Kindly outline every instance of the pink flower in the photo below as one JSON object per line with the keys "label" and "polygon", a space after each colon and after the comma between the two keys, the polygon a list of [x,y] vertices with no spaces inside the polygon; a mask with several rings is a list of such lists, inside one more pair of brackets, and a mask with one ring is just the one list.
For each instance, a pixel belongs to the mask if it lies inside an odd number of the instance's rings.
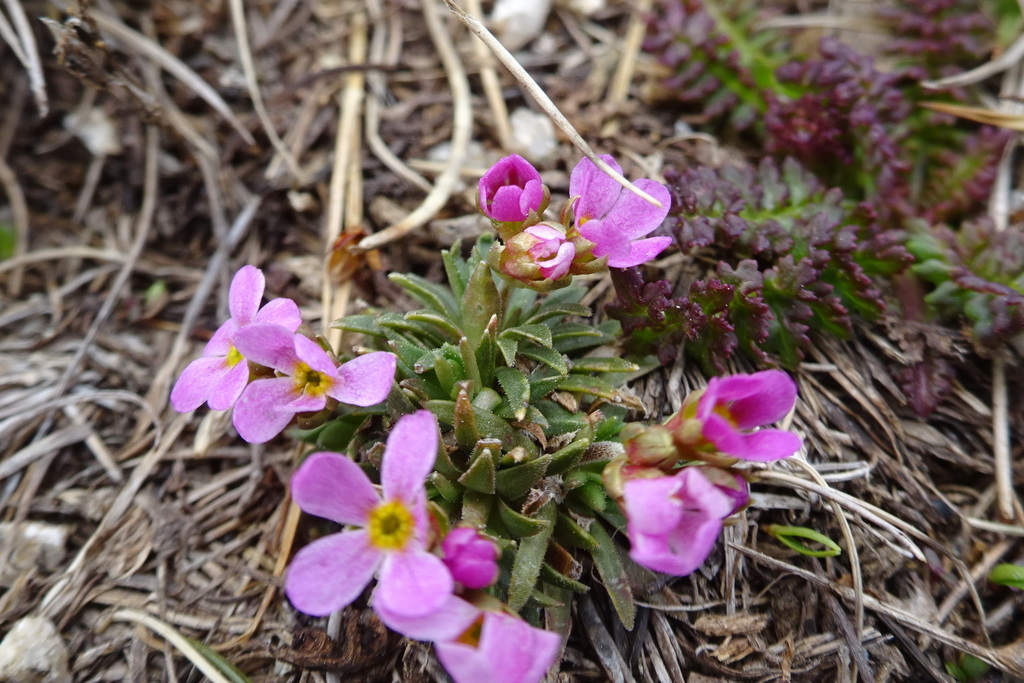
{"label": "pink flower", "polygon": [[568,271],[575,255],[575,248],[573,244],[567,241],[564,233],[551,225],[544,223],[526,228],[521,234],[529,234],[533,239],[533,244],[527,251],[539,269],[541,276],[546,279],[555,280],[565,275]]}
{"label": "pink flower", "polygon": [[442,542],[443,560],[455,581],[468,588],[482,588],[492,585],[497,578],[498,570],[496,561],[498,557],[498,546],[473,528],[460,527],[451,530]]}
{"label": "pink flower", "polygon": [[631,479],[624,484],[624,509],[628,519],[627,532],[631,545],[630,556],[637,563],[650,569],[678,576],[686,576],[698,568],[710,553],[723,526],[723,519],[732,513],[738,501],[735,496],[712,483],[704,474],[701,467],[688,466],[671,476]]}
{"label": "pink flower", "polygon": [[455,683],[535,683],[541,680],[556,658],[561,646],[561,637],[553,632],[532,627],[524,621],[508,614],[486,611],[470,628],[457,639],[446,642],[434,642],[437,656]]}
{"label": "pink flower", "polygon": [[528,162],[520,156],[513,154],[500,160],[486,172],[480,180],[478,194],[479,208],[484,215],[496,222],[509,223],[518,223],[526,220],[531,212],[541,213],[547,203],[548,191],[543,185],[538,171]]}
{"label": "pink flower", "polygon": [[229,309],[232,317],[217,330],[204,348],[202,357],[195,359],[184,369],[173,388],[170,397],[171,405],[179,412],[193,411],[206,401],[213,410],[225,410],[233,405],[241,394],[249,379],[249,368],[244,356],[239,352],[234,343],[235,336],[239,329],[252,323],[273,323],[281,326],[292,334],[301,325],[301,315],[295,302],[285,298],[276,299],[259,308],[266,283],[262,272],[253,266],[247,264],[234,275],[229,292]]}
{"label": "pink flower", "polygon": [[702,425],[701,435],[722,453],[737,458],[760,462],[776,460],[791,455],[801,448],[801,438],[793,432],[775,429],[750,430],[775,422],[786,416],[795,404],[797,389],[795,382],[784,372],[776,369],[754,373],[712,378],[703,394],[698,399],[695,417]]}
{"label": "pink flower", "polygon": [[327,396],[347,404],[359,406],[376,405],[387,397],[392,387],[396,365],[395,355],[385,352],[369,353],[338,366],[317,343],[278,325],[270,324],[251,324],[237,331],[235,342],[241,352],[253,362],[272,368],[285,376],[256,380],[247,386],[236,404],[233,419],[234,426],[242,438],[252,443],[266,442],[281,432],[297,413],[320,411],[327,406]]}
{"label": "pink flower", "polygon": [[572,281],[569,271],[576,253],[574,244],[567,240],[565,233],[550,223],[541,223],[529,227],[508,238],[504,245],[496,244],[487,254],[488,262],[496,272],[538,291],[545,291],[566,286]]}
{"label": "pink flower", "polygon": [[[589,159],[583,158],[571,173],[569,191],[571,197],[576,198],[574,208],[575,226],[583,237],[595,244],[593,255],[597,258],[607,255],[609,267],[624,268],[638,265],[654,258],[671,243],[671,237],[656,237],[640,239],[658,228],[667,216],[672,201],[668,190],[658,182],[647,179],[636,180],[634,184],[658,200],[662,206],[658,208],[624,188],[603,172]],[[621,169],[611,156],[602,154],[601,158],[621,174]]]}
{"label": "pink flower", "polygon": [[454,581],[441,559],[427,551],[429,528],[424,481],[432,470],[439,443],[437,421],[430,412],[421,410],[398,420],[386,442],[381,471],[382,495],[359,466],[343,455],[322,452],[309,455],[293,476],[291,484],[294,501],[304,512],[352,527],[317,540],[296,553],[285,579],[285,592],[296,609],[314,616],[325,616],[354,602],[376,573],[379,581],[373,596],[373,606],[387,626],[414,639],[446,639],[455,637],[471,624],[478,610],[453,595]]}

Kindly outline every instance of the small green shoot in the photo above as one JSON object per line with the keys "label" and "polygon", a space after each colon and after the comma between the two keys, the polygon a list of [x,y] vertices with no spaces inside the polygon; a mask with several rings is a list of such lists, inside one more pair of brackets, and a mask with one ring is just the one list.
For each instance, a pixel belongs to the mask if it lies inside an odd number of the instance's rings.
{"label": "small green shoot", "polygon": [[[764,530],[786,546],[801,554],[812,557],[833,557],[841,554],[841,548],[834,541],[820,533],[805,527],[774,525],[766,525]],[[796,539],[806,539],[825,547],[821,549],[815,549]]]}

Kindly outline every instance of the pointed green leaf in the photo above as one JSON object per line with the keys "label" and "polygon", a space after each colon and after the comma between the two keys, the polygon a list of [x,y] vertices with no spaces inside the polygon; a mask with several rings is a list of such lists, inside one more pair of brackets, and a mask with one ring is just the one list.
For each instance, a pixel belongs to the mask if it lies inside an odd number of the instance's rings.
{"label": "pointed green leaf", "polygon": [[447,341],[452,342],[457,342],[463,335],[462,331],[450,320],[445,316],[434,311],[423,309],[417,311],[413,311],[406,314],[406,319],[412,321],[423,322],[432,325],[436,328],[445,336]]}
{"label": "pointed green leaf", "polygon": [[461,257],[461,241],[457,240],[450,248],[441,252],[447,278],[455,299],[461,299],[469,276],[469,268],[465,261]]}
{"label": "pointed green leaf", "polygon": [[988,576],[988,580],[994,583],[1024,590],[1024,566],[1007,563],[1003,563],[995,566]]}
{"label": "pointed green leaf", "polygon": [[434,485],[438,492],[444,499],[454,503],[462,499],[462,490],[457,486],[453,482],[436,471],[433,471],[428,478],[428,482]]}
{"label": "pointed green leaf", "polygon": [[596,539],[570,516],[563,512],[559,512],[554,533],[560,542],[566,545],[580,548],[586,550],[591,551],[597,548],[598,543]]}
{"label": "pointed green leaf", "polygon": [[557,384],[562,378],[560,375],[546,378],[530,377],[530,399],[532,403],[536,403],[540,401],[554,390]]}
{"label": "pointed green leaf", "polygon": [[391,273],[388,278],[397,284],[423,305],[453,320],[459,318],[459,307],[450,289],[446,286],[431,282],[419,276],[411,274]]}
{"label": "pointed green leaf", "polygon": [[[834,557],[841,554],[841,547],[831,539],[818,532],[806,527],[777,525],[769,524],[761,528],[783,544],[801,554],[811,557]],[[815,542],[822,547],[816,548],[810,546],[797,539],[804,539]]]}
{"label": "pointed green leaf", "polygon": [[471,395],[480,390],[483,386],[482,379],[479,369],[476,356],[472,346],[467,337],[462,337],[459,341],[458,346],[461,360],[468,379],[473,383],[473,387],[470,391]]}
{"label": "pointed green leaf", "polygon": [[548,528],[551,523],[546,520],[528,516],[514,510],[507,505],[499,497],[498,502],[498,511],[501,518],[510,534],[516,538],[523,538],[535,535]]}
{"label": "pointed green leaf", "polygon": [[515,339],[498,336],[495,341],[497,346],[500,350],[507,366],[512,367],[515,365],[515,359],[518,349],[518,343]]}
{"label": "pointed green leaf", "polygon": [[481,381],[481,387],[490,387],[493,380],[493,371],[498,362],[497,329],[497,316],[493,316],[485,329],[484,333],[476,347],[475,354]]}
{"label": "pointed green leaf", "polygon": [[576,465],[582,458],[584,453],[590,445],[590,440],[585,438],[579,438],[578,434],[576,439],[561,449],[552,454],[552,462],[548,469],[547,474],[560,474],[565,472]]}
{"label": "pointed green leaf", "polygon": [[519,465],[499,470],[496,479],[497,490],[509,500],[515,500],[526,494],[532,486],[538,482],[544,475],[551,461],[551,456],[545,454],[535,459]]}
{"label": "pointed green leaf", "polygon": [[492,495],[482,494],[468,489],[463,496],[463,503],[461,517],[462,521],[477,528],[484,528],[487,524],[495,497]]}
{"label": "pointed green leaf", "polygon": [[573,360],[572,373],[597,373],[620,372],[635,372],[639,370],[640,366],[623,358],[611,357],[586,357]]}
{"label": "pointed green leaf", "polygon": [[[499,439],[504,443],[513,437],[515,430],[504,420],[498,417],[489,411],[474,408],[474,412],[478,431],[482,438],[494,438]],[[434,413],[442,424],[454,425],[455,402],[447,400],[433,400],[425,402],[424,407]]]}
{"label": "pointed green leaf", "polygon": [[572,302],[565,302],[548,305],[542,305],[538,311],[525,320],[525,324],[536,324],[555,317],[566,316],[591,317],[592,313],[591,309],[581,304]]}
{"label": "pointed green leaf", "polygon": [[525,609],[534,608],[546,611],[555,608],[562,607],[562,603],[536,587],[529,596]]}
{"label": "pointed green leaf", "polygon": [[524,606],[534,591],[554,525],[556,510],[555,504],[550,500],[537,511],[536,519],[547,522],[547,527],[536,534],[522,539],[519,544],[514,558],[508,593],[508,604],[513,611],[517,611]]}
{"label": "pointed green leaf", "polygon": [[495,490],[495,459],[490,449],[485,449],[471,463],[467,470],[458,481],[468,489],[484,494],[493,494]]}
{"label": "pointed green leaf", "polygon": [[564,575],[545,562],[542,565],[539,578],[543,581],[562,588],[581,594],[589,591],[589,587]]}
{"label": "pointed green leaf", "polygon": [[524,287],[513,287],[507,294],[505,298],[506,309],[503,322],[505,327],[511,327],[519,324],[525,321],[525,318],[532,314],[534,310],[537,298],[537,293]]}
{"label": "pointed green leaf", "polygon": [[600,522],[595,522],[590,529],[590,533],[597,542],[597,547],[590,552],[603,584],[608,592],[614,607],[626,630],[632,630],[635,621],[636,607],[626,574],[613,540]]}
{"label": "pointed green leaf", "polygon": [[460,447],[468,450],[473,448],[481,437],[477,427],[475,410],[470,401],[466,389],[462,388],[457,396],[453,416],[453,427],[457,441]]}
{"label": "pointed green leaf", "polygon": [[396,338],[388,342],[390,347],[397,357],[399,362],[401,371],[400,375],[411,376],[416,374],[414,368],[428,352],[413,344],[401,338]]}
{"label": "pointed green leaf", "polygon": [[500,334],[500,337],[512,337],[522,341],[530,341],[544,347],[550,348],[552,343],[552,335],[551,328],[542,324],[537,324],[533,325],[524,325],[507,329]]}
{"label": "pointed green leaf", "polygon": [[616,389],[605,380],[599,377],[570,374],[559,381],[556,385],[557,390],[593,395],[614,402],[621,401],[621,397]]}
{"label": "pointed green leaf", "polygon": [[517,420],[523,420],[526,415],[530,393],[529,382],[524,374],[516,368],[504,367],[499,367],[494,369],[496,377]]}
{"label": "pointed green leaf", "polygon": [[564,375],[568,374],[568,367],[564,359],[560,353],[552,349],[542,347],[532,346],[520,349],[520,354],[525,357],[543,364],[549,367],[557,373]]}
{"label": "pointed green leaf", "polygon": [[225,659],[225,658],[205,644],[186,636],[182,636],[183,640],[187,641],[194,649],[220,672],[229,683],[252,683],[251,679],[246,676],[243,672]]}
{"label": "pointed green leaf", "polygon": [[576,500],[580,502],[588,508],[596,512],[600,512],[604,510],[607,505],[607,496],[604,488],[602,484],[595,481],[590,481],[573,490],[570,495]]}
{"label": "pointed green leaf", "polygon": [[383,336],[383,331],[377,323],[378,315],[374,314],[363,314],[359,315],[352,315],[343,317],[329,324],[331,328],[340,329],[350,332],[365,334],[371,336]]}
{"label": "pointed green leaf", "polygon": [[493,412],[496,407],[502,404],[501,396],[493,389],[486,387],[477,393],[473,400],[474,407]]}
{"label": "pointed green leaf", "polygon": [[[548,435],[552,436],[579,431],[589,425],[586,416],[578,413],[571,413],[553,401],[549,400],[541,400],[537,397],[531,396],[535,406],[543,413],[549,423]],[[562,378],[557,378],[552,384],[552,391],[555,386]]]}
{"label": "pointed green leaf", "polygon": [[501,317],[501,299],[490,268],[485,261],[479,261],[475,265],[462,298],[462,325],[465,335],[474,347],[478,345],[490,321],[493,316]]}

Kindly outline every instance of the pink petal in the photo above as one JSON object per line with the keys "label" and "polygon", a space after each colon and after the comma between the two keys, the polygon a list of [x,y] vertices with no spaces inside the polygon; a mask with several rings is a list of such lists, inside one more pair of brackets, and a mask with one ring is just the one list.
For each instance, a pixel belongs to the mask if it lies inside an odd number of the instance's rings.
{"label": "pink petal", "polygon": [[316,342],[302,335],[293,335],[295,352],[298,358],[313,370],[334,377],[337,371],[337,366],[324,349]]}
{"label": "pink petal", "polygon": [[730,421],[716,413],[708,414],[703,420],[701,435],[709,441],[720,451],[734,457],[743,457],[737,454],[746,452],[747,448],[744,441],[744,435],[740,433]]}
{"label": "pink petal", "polygon": [[302,321],[300,312],[297,305],[293,300],[286,298],[279,298],[270,301],[257,312],[254,322],[278,324],[294,333],[299,327]]}
{"label": "pink petal", "polygon": [[623,189],[613,207],[602,216],[604,220],[618,225],[623,236],[631,240],[647,235],[661,225],[668,213],[671,205],[671,196],[667,188],[654,180],[642,179],[634,182],[635,186],[651,195],[661,203],[661,208],[657,207],[630,191]]}
{"label": "pink petal", "polygon": [[207,401],[210,397],[218,380],[226,372],[226,359],[222,357],[201,357],[192,361],[186,366],[177,380],[171,392],[170,401],[175,410],[179,412],[188,412],[194,410]]}
{"label": "pink petal", "polygon": [[307,457],[293,475],[291,481],[292,495],[297,505],[306,513],[342,524],[365,526],[373,508],[380,503],[380,497],[367,476],[359,466],[347,457],[335,453],[317,452]]}
{"label": "pink petal", "polygon": [[296,353],[296,335],[280,325],[269,323],[252,323],[239,329],[235,336],[234,342],[237,349],[248,359],[255,363],[269,367],[286,374],[292,374],[298,360]]}
{"label": "pink petal", "polygon": [[497,558],[499,549],[496,544],[472,528],[460,527],[451,530],[444,538],[442,545],[444,555],[443,560],[455,581],[468,588],[484,588],[493,584],[498,574]]}
{"label": "pink petal", "polygon": [[291,401],[281,407],[280,409],[292,414],[310,412],[317,412],[324,409],[326,405],[326,398],[322,395],[303,394],[298,395]]}
{"label": "pink petal", "polygon": [[595,244],[593,251],[594,257],[609,256],[609,261],[624,262],[629,259],[629,250],[630,242],[621,231],[621,227],[618,223],[601,219],[593,219],[580,226],[579,231],[582,236]]}
{"label": "pink petal", "polygon": [[410,616],[389,610],[377,602],[374,603],[374,608],[383,623],[389,628],[409,638],[426,641],[444,641],[456,638],[471,626],[479,613],[478,609],[464,600],[450,594],[437,610],[422,616]]}
{"label": "pink petal", "polygon": [[543,277],[548,279],[555,280],[566,274],[569,270],[576,253],[574,245],[570,242],[565,242],[559,246],[557,254],[549,260],[538,260],[537,264],[540,268],[540,272]]}
{"label": "pink petal", "polygon": [[663,236],[637,240],[629,243],[627,256],[609,257],[608,266],[618,268],[626,268],[639,265],[654,259],[673,242],[671,237]]}
{"label": "pink petal", "polygon": [[523,197],[523,189],[515,186],[507,185],[497,189],[486,211],[487,216],[501,222],[516,222],[524,220],[527,214],[521,208],[521,201]]}
{"label": "pink petal", "polygon": [[236,403],[233,415],[233,424],[241,437],[251,443],[264,443],[280,433],[290,422],[294,414],[280,409],[296,397],[294,381],[288,377],[257,380],[249,384]]}
{"label": "pink petal", "polygon": [[434,643],[439,660],[456,683],[537,683],[551,666],[561,647],[561,637],[556,633],[535,628],[518,618],[497,612],[485,612],[478,647],[456,641]]}
{"label": "pink petal", "polygon": [[417,499],[422,495],[425,480],[432,470],[437,455],[439,439],[437,420],[430,411],[420,410],[414,413],[401,417],[394,426],[387,440],[382,463],[382,483],[385,499],[397,498],[406,501]]}
{"label": "pink petal", "polygon": [[257,313],[263,294],[265,282],[262,272],[254,266],[245,265],[235,275],[229,288],[229,308],[232,318],[240,325],[244,325],[253,321]]}
{"label": "pink petal", "polygon": [[739,429],[749,429],[778,421],[785,417],[795,404],[797,393],[796,384],[787,373],[779,370],[768,370],[746,375],[737,375],[712,379],[709,383],[708,391],[700,402],[708,400],[713,404],[725,407]]}
{"label": "pink petal", "polygon": [[229,319],[222,324],[207,343],[204,348],[203,353],[204,356],[227,356],[233,344],[233,337],[239,327],[238,323],[234,319]]}
{"label": "pink petal", "polygon": [[664,537],[656,537],[639,534],[635,537],[630,533],[631,550],[630,557],[639,564],[653,570],[678,576],[685,576],[696,570],[707,558],[714,546],[722,528],[722,519],[708,516],[693,512],[687,512],[673,531]]}
{"label": "pink petal", "polygon": [[646,534],[665,534],[677,524],[683,512],[683,503],[675,496],[682,484],[674,477],[666,477],[631,479],[624,484],[624,502],[625,512],[630,522],[631,538],[633,531]]}
{"label": "pink petal", "polygon": [[[573,208],[577,227],[584,221],[603,217],[615,204],[619,194],[624,188],[602,171],[590,159],[584,158],[574,168],[570,176],[569,197],[580,197]],[[621,168],[610,154],[599,157],[621,174]]]}
{"label": "pink petal", "polygon": [[249,365],[244,359],[231,367],[227,367],[227,363],[222,361],[223,371],[219,378],[215,380],[211,389],[208,403],[210,408],[214,410],[225,410],[234,405],[248,384],[249,376]]}
{"label": "pink petal", "polygon": [[524,186],[519,202],[519,210],[525,219],[531,211],[537,211],[543,202],[544,198],[544,190],[543,185],[539,179],[535,180],[530,180]]}
{"label": "pink petal", "polygon": [[293,559],[285,579],[285,593],[296,609],[312,616],[326,616],[350,604],[359,596],[371,579],[381,559],[381,554],[368,543],[367,532],[350,530],[318,539],[298,552]]}
{"label": "pink petal", "polygon": [[374,606],[389,613],[409,617],[424,617],[438,610],[453,592],[454,581],[441,559],[425,550],[412,550],[386,553],[378,578],[378,585],[374,594]]}
{"label": "pink petal", "polygon": [[737,451],[729,454],[735,457],[750,461],[761,462],[773,461],[790,456],[799,451],[802,445],[802,439],[795,433],[783,430],[767,429],[762,429],[754,433],[743,436],[744,448],[742,452]]}
{"label": "pink petal", "polygon": [[385,400],[389,394],[393,385],[396,366],[396,357],[388,352],[372,352],[355,358],[341,365],[337,370],[337,380],[328,390],[329,395],[343,403],[359,406],[368,406],[375,405]]}

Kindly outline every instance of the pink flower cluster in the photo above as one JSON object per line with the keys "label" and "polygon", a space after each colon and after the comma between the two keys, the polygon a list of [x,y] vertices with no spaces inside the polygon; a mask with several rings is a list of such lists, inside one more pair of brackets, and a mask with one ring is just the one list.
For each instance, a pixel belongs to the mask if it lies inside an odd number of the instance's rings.
{"label": "pink flower cluster", "polygon": [[303,511],[347,526],[344,530],[317,540],[296,553],[286,577],[285,592],[296,609],[314,616],[325,616],[354,602],[376,575],[377,583],[371,598],[372,607],[387,626],[409,638],[433,641],[439,658],[456,683],[487,681],[526,683],[539,681],[556,657],[562,643],[558,634],[533,627],[502,610],[482,609],[471,601],[472,589],[486,588],[497,579],[497,546],[473,528],[455,528],[440,541],[433,537],[423,482],[432,471],[440,442],[436,418],[424,409],[399,419],[388,437],[382,459],[380,492],[355,462],[334,452],[310,454],[295,473],[291,485],[294,499]]}
{"label": "pink flower cluster", "polygon": [[259,308],[266,283],[260,269],[246,265],[235,274],[229,290],[229,309],[232,316],[214,334],[206,346],[201,357],[191,362],[183,371],[172,390],[170,398],[172,406],[181,413],[194,410],[204,403],[217,411],[234,407],[233,423],[241,438],[253,443],[267,442],[281,432],[297,414],[320,412],[339,403],[369,407],[383,401],[391,391],[396,365],[395,355],[385,352],[369,353],[340,365],[318,343],[296,332],[302,322],[297,305],[289,299],[276,299]]}
{"label": "pink flower cluster", "polygon": [[[670,236],[645,237],[661,225],[668,213],[671,201],[669,191],[658,182],[647,179],[636,180],[635,185],[658,200],[662,206],[655,206],[623,188],[588,159],[581,160],[571,173],[569,188],[570,200],[562,212],[560,223],[540,221],[550,196],[537,170],[519,155],[511,155],[500,160],[481,179],[478,192],[479,210],[490,219],[504,241],[487,259],[498,273],[541,291],[568,285],[572,276],[596,272],[606,267],[624,268],[638,265],[654,258],[672,242]],[[621,169],[612,157],[605,155],[600,158],[621,174]]]}
{"label": "pink flower cluster", "polygon": [[792,410],[796,399],[796,385],[785,372],[770,370],[752,374],[711,378],[707,388],[688,396],[680,410],[663,425],[627,427],[623,431],[625,455],[609,463],[603,474],[607,491],[620,499],[626,518],[632,560],[650,569],[680,576],[689,575],[701,565],[713,549],[726,519],[746,505],[749,498],[746,481],[731,467],[738,459],[763,462],[790,456],[801,448],[801,438],[790,431],[760,427],[780,420]]}

